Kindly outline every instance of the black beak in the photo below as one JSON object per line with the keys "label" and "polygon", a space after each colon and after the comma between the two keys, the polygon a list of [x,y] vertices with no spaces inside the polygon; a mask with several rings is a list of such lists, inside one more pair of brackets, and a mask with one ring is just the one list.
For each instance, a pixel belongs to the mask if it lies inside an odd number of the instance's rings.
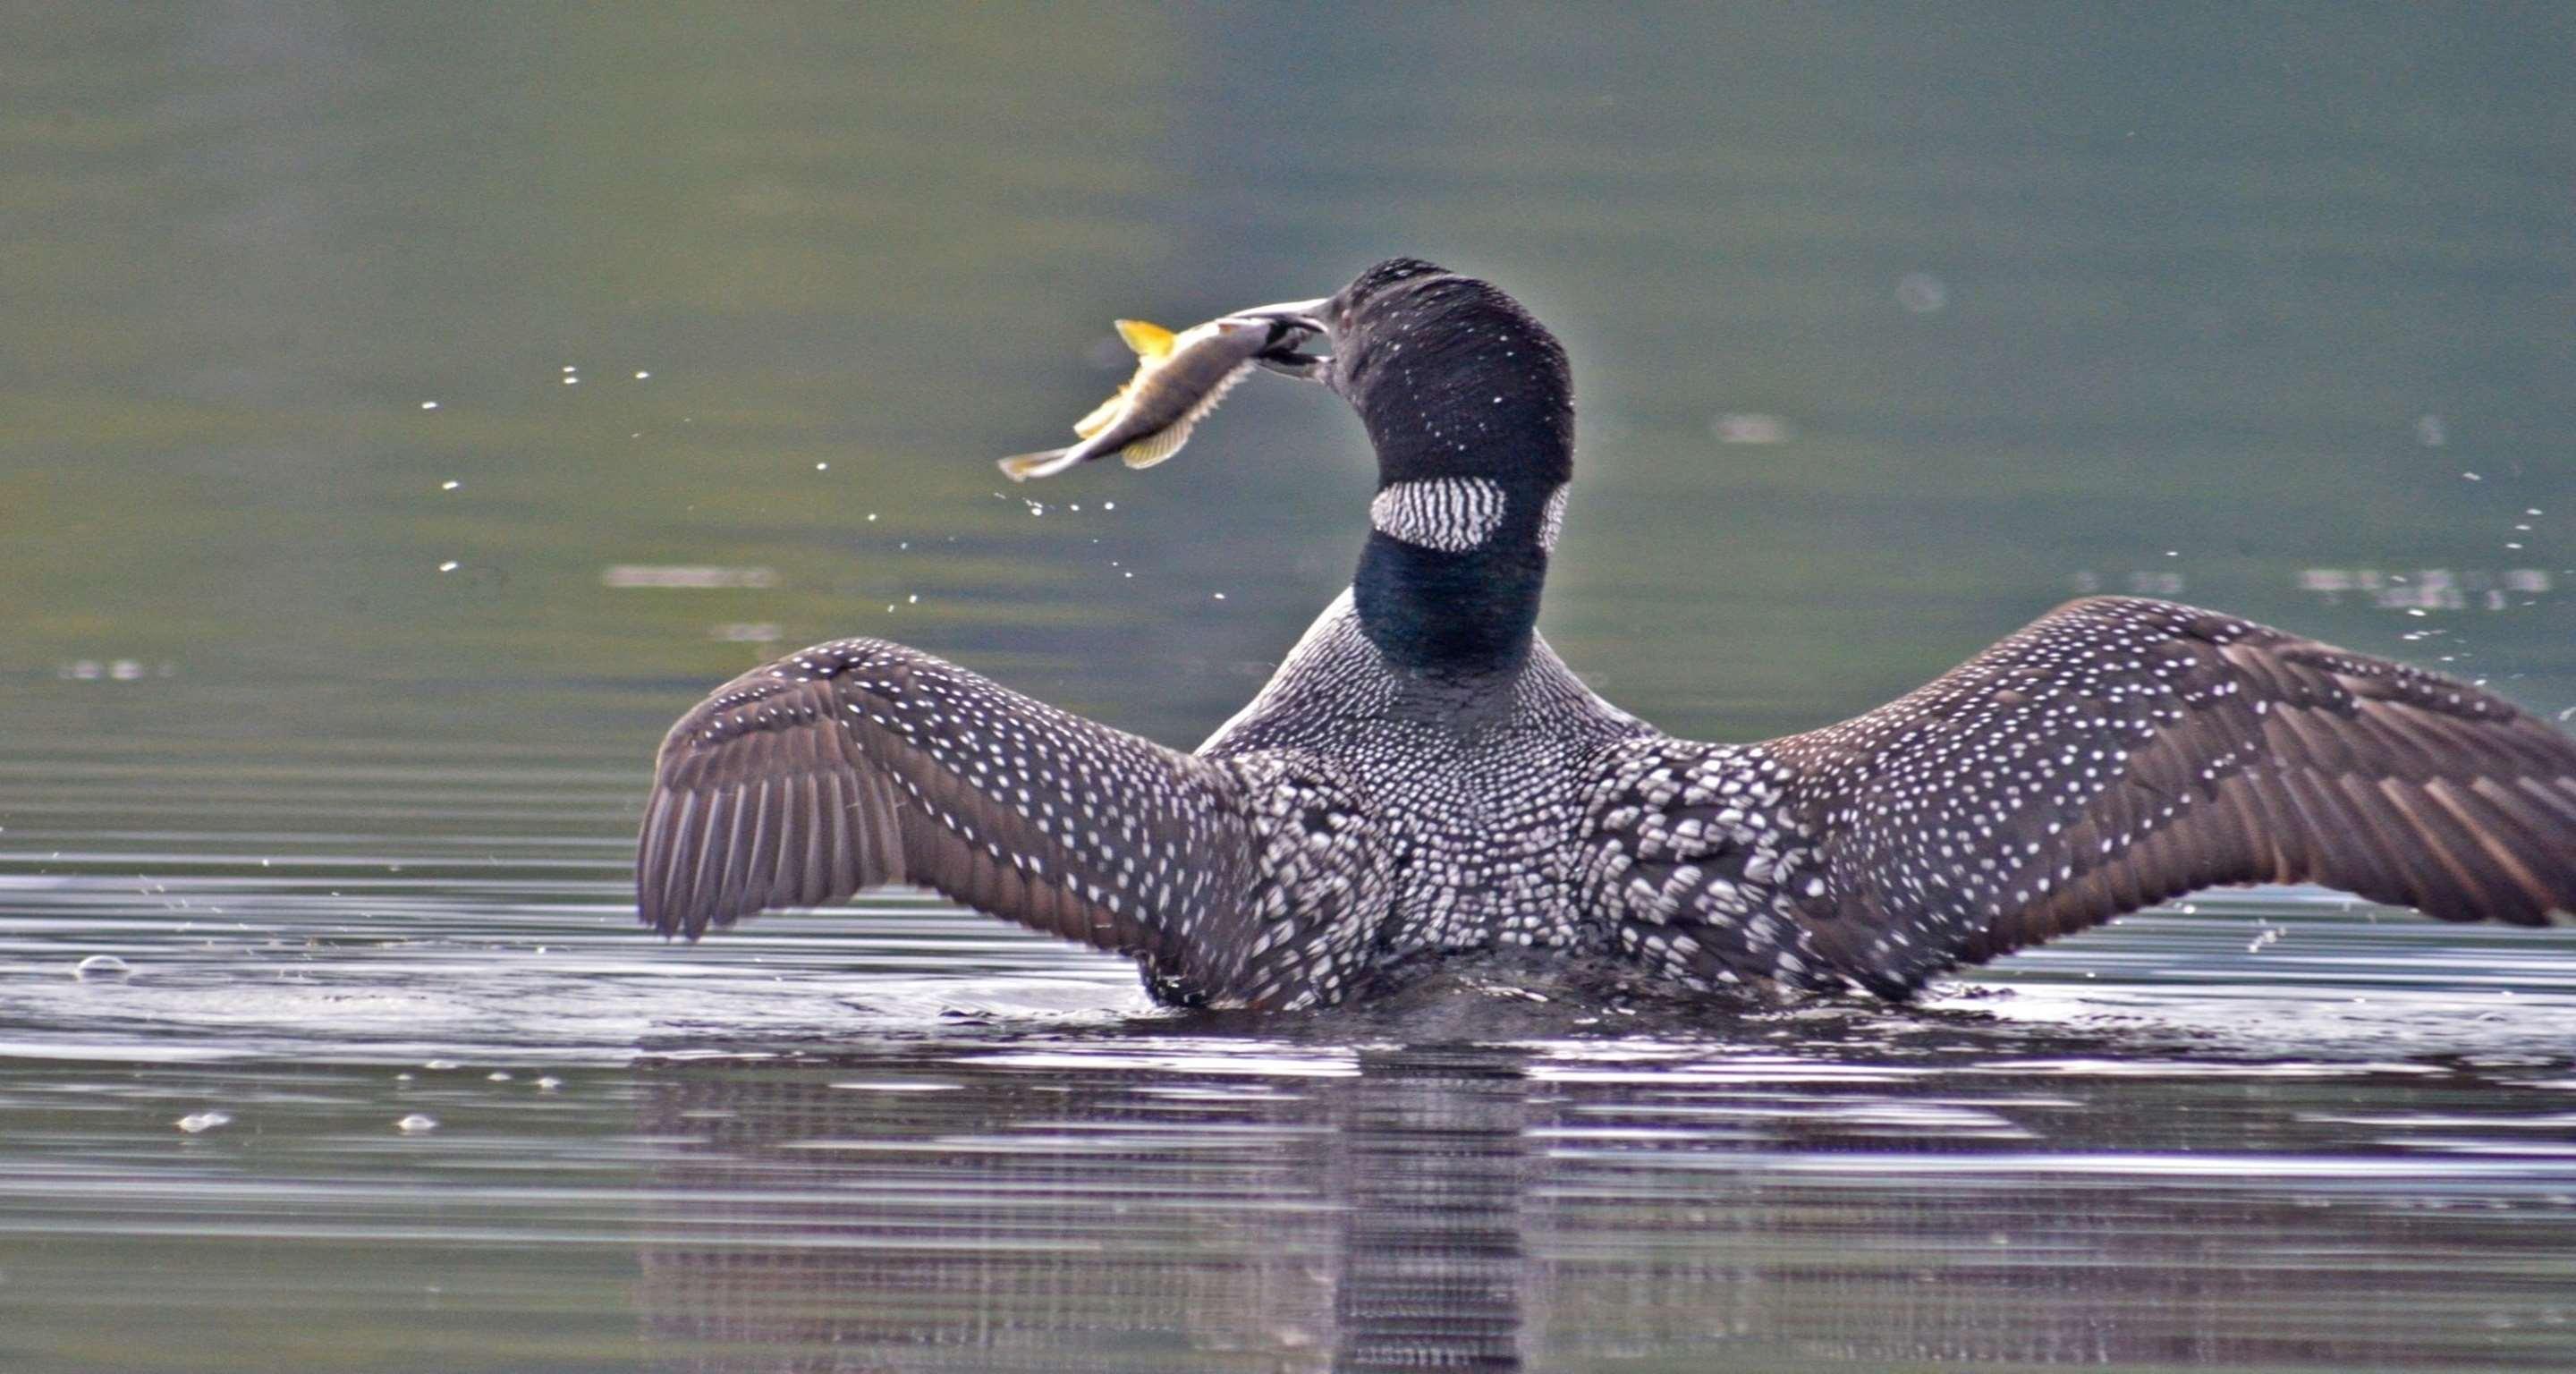
{"label": "black beak", "polygon": [[1297,345],[1329,336],[1329,327],[1322,314],[1330,298],[1282,303],[1233,312],[1227,317],[1265,322],[1271,327],[1269,343],[1254,359],[1268,370],[1305,380],[1321,381],[1330,357],[1298,351]]}

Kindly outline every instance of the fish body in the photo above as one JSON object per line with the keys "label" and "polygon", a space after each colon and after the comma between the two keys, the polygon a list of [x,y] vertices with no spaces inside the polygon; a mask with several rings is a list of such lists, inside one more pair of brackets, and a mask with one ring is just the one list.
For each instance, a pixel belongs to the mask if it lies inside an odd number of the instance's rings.
{"label": "fish body", "polygon": [[1074,426],[1079,442],[1067,447],[1000,459],[1001,469],[1016,482],[1048,475],[1115,453],[1129,468],[1147,468],[1179,452],[1194,427],[1289,329],[1275,320],[1223,316],[1176,333],[1144,321],[1118,320],[1117,331],[1137,356],[1137,370],[1127,382]]}

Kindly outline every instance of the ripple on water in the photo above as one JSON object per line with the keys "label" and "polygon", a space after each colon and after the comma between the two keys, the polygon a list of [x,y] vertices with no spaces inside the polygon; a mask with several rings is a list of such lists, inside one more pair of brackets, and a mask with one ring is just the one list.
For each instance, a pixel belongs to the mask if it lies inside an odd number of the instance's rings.
{"label": "ripple on water", "polygon": [[[2477,1364],[2498,1349],[2574,1354],[2576,967],[2559,938],[2385,919],[2309,893],[2256,894],[2149,917],[1967,975],[1911,1009],[1841,1001],[1747,1014],[1622,1013],[1474,995],[1434,1016],[1185,1017],[1150,1008],[1127,967],[898,893],[673,946],[635,932],[624,893],[626,774],[519,768],[492,790],[408,774],[450,833],[375,833],[284,786],[237,792],[257,830],[10,831],[0,879],[0,1086],[0,1317],[58,1332],[79,1313],[256,1367],[280,1318],[366,1345],[569,1340],[616,1368],[674,1349],[901,1365],[942,1349],[974,1368],[1364,1368],[1429,1340],[1405,1313],[1446,1313],[1435,1342],[1448,1355],[1574,1369],[1659,1351],[1785,1369],[1806,1360],[2291,1365]],[[64,976],[101,954],[131,966],[124,980]],[[532,825],[504,844],[506,810],[555,817]]]}

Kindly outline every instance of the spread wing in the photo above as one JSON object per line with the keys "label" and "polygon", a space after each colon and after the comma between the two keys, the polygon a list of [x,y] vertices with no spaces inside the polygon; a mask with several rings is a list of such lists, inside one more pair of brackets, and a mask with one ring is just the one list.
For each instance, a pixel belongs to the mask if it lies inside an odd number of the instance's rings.
{"label": "spread wing", "polygon": [[1363,811],[1340,780],[1306,759],[1278,755],[1207,761],[1058,710],[930,656],[878,640],[845,640],[817,646],[734,680],[680,720],[664,740],[640,838],[636,895],[644,923],[687,938],[767,908],[821,904],[888,882],[924,885],[990,914],[1141,960],[1167,996],[1287,1005],[1339,993],[1320,955],[1351,931],[1370,931],[1385,885],[1371,880],[1363,845],[1309,843],[1309,834],[1354,831]]}
{"label": "spread wing", "polygon": [[2576,910],[2576,742],[2473,685],[2184,605],[2099,597],[2061,607],[1925,687],[1871,713],[1818,731],[1744,747],[1647,738],[1622,746],[1595,808],[1592,868],[1631,948],[1709,980],[1745,970],[1811,984],[1849,979],[1900,994],[1953,962],[1978,961],[2214,884],[2312,881],[2445,919],[2538,924]]}

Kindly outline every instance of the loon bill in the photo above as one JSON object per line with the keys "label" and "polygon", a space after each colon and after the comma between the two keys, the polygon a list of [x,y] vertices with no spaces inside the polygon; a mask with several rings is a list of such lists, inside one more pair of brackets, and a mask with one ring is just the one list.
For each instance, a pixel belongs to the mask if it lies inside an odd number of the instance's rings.
{"label": "loon bill", "polygon": [[1051,475],[1096,458],[1117,454],[1129,468],[1148,468],[1178,453],[1195,427],[1267,353],[1276,353],[1299,334],[1298,324],[1279,318],[1220,317],[1177,334],[1146,321],[1115,320],[1117,330],[1138,359],[1132,378],[1073,426],[1080,443],[1067,447],[999,459],[1001,470],[1016,482]]}
{"label": "loon bill", "polygon": [[1047,706],[917,650],[869,638],[822,643],[734,680],[679,721],[661,747],[637,868],[640,916],[660,932],[690,937],[768,908],[819,905],[883,883],[917,883],[991,914],[1137,959],[1154,994],[1170,1003],[1280,1009],[1321,1006],[1394,988],[1437,954],[1521,946],[1631,963],[1644,975],[1700,992],[1862,989],[1901,998],[1934,975],[2211,885],[2310,880],[2441,918],[2535,925],[2576,910],[2576,742],[2478,686],[2206,610],[2141,598],[2093,598],[2065,604],[1914,693],[1850,721],[1758,744],[1708,744],[1665,735],[1592,694],[1533,629],[1572,471],[1573,414],[1566,360],[1554,337],[1500,289],[1415,259],[1375,265],[1330,299],[1236,313],[1329,340],[1329,358],[1269,352],[1256,361],[1321,382],[1355,407],[1380,472],[1358,572],[1251,703],[1196,752],[1178,751]]}

